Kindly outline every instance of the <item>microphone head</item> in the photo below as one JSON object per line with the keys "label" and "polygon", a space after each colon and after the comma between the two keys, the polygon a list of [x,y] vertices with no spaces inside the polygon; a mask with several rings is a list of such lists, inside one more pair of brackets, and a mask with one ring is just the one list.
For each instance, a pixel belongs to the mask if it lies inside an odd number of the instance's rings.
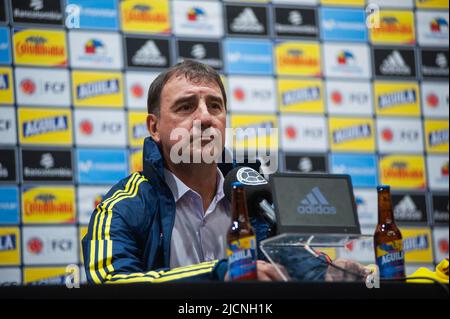
{"label": "microphone head", "polygon": [[230,171],[226,176],[224,182],[224,192],[227,199],[231,201],[232,193],[232,183],[238,182],[242,184],[246,192],[247,204],[250,216],[255,215],[258,210],[259,203],[262,199],[266,199],[267,201],[272,202],[272,198],[270,186],[267,180],[255,170],[249,167],[238,166]]}

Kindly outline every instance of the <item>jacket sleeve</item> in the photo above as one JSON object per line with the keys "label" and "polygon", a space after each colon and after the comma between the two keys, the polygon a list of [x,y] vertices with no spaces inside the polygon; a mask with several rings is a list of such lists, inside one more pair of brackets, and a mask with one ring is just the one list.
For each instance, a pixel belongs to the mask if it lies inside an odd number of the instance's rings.
{"label": "jacket sleeve", "polygon": [[84,263],[88,282],[97,284],[106,283],[136,283],[140,282],[155,283],[174,281],[213,280],[223,280],[226,272],[226,260],[218,260],[172,269],[144,270],[142,259],[142,248],[136,239],[135,225],[128,224],[128,211],[132,211],[128,202],[137,194],[137,190],[144,179],[132,176],[128,183],[115,192],[111,191],[108,195],[97,207],[92,215],[86,236],[82,240]]}

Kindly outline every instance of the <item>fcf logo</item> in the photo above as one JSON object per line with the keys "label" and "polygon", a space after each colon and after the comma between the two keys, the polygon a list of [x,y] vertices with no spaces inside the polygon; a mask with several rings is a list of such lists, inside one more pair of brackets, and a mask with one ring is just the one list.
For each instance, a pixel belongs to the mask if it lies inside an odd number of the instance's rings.
{"label": "fcf logo", "polygon": [[380,277],[379,270],[378,266],[374,264],[371,264],[365,267],[371,272],[367,275],[365,282],[367,289],[377,288],[375,289],[380,288]]}

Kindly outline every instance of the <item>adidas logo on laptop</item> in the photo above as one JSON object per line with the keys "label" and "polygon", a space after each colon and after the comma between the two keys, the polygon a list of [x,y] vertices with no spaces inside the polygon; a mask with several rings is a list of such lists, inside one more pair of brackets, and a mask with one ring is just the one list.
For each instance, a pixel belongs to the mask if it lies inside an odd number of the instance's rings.
{"label": "adidas logo on laptop", "polygon": [[336,215],[336,208],[333,206],[331,206],[318,187],[314,187],[309,194],[307,194],[305,198],[301,201],[299,207],[298,205],[297,211],[299,214],[308,215]]}

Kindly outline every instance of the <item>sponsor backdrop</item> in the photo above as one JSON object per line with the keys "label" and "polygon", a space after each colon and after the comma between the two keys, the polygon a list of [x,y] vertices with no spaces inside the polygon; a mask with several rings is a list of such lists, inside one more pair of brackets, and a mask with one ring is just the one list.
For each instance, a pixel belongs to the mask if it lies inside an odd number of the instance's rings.
{"label": "sponsor backdrop", "polygon": [[[279,149],[281,171],[346,173],[352,176],[360,221],[365,233],[372,234],[377,220],[376,184],[384,183],[392,185],[394,212],[404,234],[408,270],[422,265],[432,267],[448,254],[449,222],[449,87],[449,25],[448,0],[422,0],[271,0],[240,1],[140,0],[117,1],[59,0],[0,0],[0,283],[64,284],[66,264],[82,265],[80,238],[85,234],[91,213],[113,183],[142,167],[142,141],[147,135],[145,123],[147,90],[153,79],[164,69],[186,58],[195,59],[211,66],[222,74],[229,94],[228,117],[230,127],[280,128],[273,145]],[[365,262],[373,261],[372,244],[364,241],[350,246],[339,254]],[[377,15],[368,16],[367,4],[378,5]]]}

